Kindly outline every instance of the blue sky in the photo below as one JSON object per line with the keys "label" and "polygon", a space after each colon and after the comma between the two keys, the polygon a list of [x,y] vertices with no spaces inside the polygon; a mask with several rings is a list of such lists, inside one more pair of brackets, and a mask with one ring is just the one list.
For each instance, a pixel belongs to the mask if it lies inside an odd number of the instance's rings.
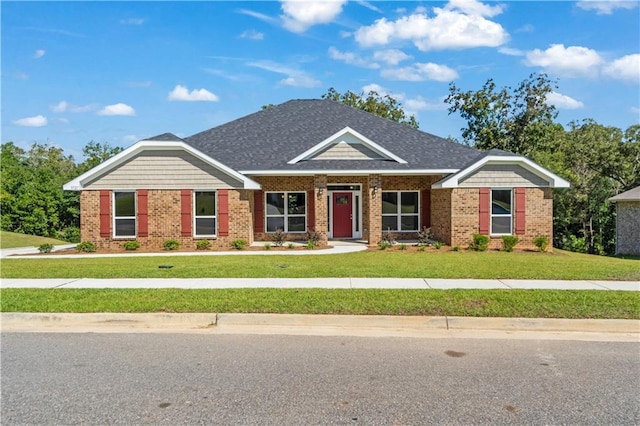
{"label": "blue sky", "polygon": [[448,2],[359,1],[131,2],[1,2],[2,142],[12,141],[25,149],[35,142],[56,145],[80,160],[82,147],[92,140],[126,147],[141,139],[168,132],[185,137],[259,110],[264,105],[304,98],[318,98],[332,86],[341,92],[373,90],[396,97],[407,111],[416,115],[422,130],[445,137],[459,137],[464,122],[456,115],[449,116],[444,102],[451,80],[462,90],[477,90],[490,77],[500,86],[515,86],[533,72],[545,72],[560,83],[551,100],[558,108],[560,124],[587,118],[622,129],[640,122],[640,12],[637,1],[627,2],[613,1],[479,2],[475,0],[452,0]]}

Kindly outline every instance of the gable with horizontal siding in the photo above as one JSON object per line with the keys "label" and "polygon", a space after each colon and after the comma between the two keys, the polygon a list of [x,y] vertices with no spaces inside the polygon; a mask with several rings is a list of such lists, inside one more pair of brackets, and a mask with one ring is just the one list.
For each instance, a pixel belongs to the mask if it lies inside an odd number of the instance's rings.
{"label": "gable with horizontal siding", "polygon": [[181,189],[185,188],[196,189],[243,188],[243,183],[192,155],[181,150],[163,150],[161,151],[144,151],[118,167],[86,184],[84,189],[137,189],[141,188],[150,189]]}
{"label": "gable with horizontal siding", "polygon": [[460,179],[459,187],[548,187],[550,183],[529,170],[519,165],[513,164],[487,164],[470,174]]}

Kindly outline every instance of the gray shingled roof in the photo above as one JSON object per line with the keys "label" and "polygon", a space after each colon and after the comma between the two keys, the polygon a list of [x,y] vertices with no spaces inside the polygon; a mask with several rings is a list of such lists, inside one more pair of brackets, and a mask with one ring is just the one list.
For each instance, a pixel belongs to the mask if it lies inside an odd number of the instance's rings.
{"label": "gray shingled roof", "polygon": [[[307,170],[373,170],[459,169],[478,156],[479,151],[333,101],[316,99],[312,100],[291,100],[186,138],[185,142],[213,158],[236,170],[302,171]],[[348,126],[377,144],[405,160],[407,164],[381,160],[317,160],[288,164],[287,162]]]}
{"label": "gray shingled roof", "polygon": [[640,186],[639,186],[632,189],[622,193],[610,198],[609,201],[615,202],[624,201],[640,201]]}
{"label": "gray shingled roof", "polygon": [[175,135],[171,133],[163,133],[163,134],[155,136],[150,138],[146,138],[145,140],[154,141],[169,141],[173,142],[175,141],[180,142],[184,142],[184,140]]}

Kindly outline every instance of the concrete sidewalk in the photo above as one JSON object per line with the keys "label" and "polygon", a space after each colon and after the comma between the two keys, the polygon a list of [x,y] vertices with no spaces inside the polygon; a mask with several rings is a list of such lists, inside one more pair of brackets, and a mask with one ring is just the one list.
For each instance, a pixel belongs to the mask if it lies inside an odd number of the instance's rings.
{"label": "concrete sidewalk", "polygon": [[563,280],[527,280],[505,279],[442,279],[420,278],[348,278],[218,278],[112,279],[73,278],[65,279],[1,279],[0,288],[148,288],[152,289],[167,288],[194,289],[253,288],[316,288],[339,289],[531,289],[554,290],[607,290],[640,291],[640,281]]}

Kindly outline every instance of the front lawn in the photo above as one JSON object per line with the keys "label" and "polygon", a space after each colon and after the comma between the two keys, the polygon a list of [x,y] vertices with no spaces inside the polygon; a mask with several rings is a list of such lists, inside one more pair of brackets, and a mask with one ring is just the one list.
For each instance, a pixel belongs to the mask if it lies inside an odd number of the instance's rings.
{"label": "front lawn", "polygon": [[55,245],[61,245],[70,244],[67,242],[51,238],[23,234],[5,231],[0,231],[0,249],[30,247],[36,247],[42,244],[49,243]]}
{"label": "front lawn", "polygon": [[195,289],[191,290],[173,289],[5,289],[1,291],[0,311],[5,312],[45,312],[68,313],[109,312],[139,313],[152,312],[191,313],[275,313],[310,314],[399,315],[498,317],[552,318],[593,318],[640,319],[640,296],[639,292],[619,291],[565,290],[435,290],[343,289]]}
{"label": "front lawn", "polygon": [[[552,253],[520,252],[483,252],[459,251],[409,252],[390,250],[363,252],[339,255],[210,256],[99,258],[89,255],[85,258],[67,259],[53,256],[46,259],[3,258],[0,276],[4,278],[250,278],[379,277],[418,278],[533,279],[594,280],[640,280],[640,261],[636,259],[623,259],[575,253],[557,250]],[[158,268],[162,265],[172,265],[170,269]]]}

